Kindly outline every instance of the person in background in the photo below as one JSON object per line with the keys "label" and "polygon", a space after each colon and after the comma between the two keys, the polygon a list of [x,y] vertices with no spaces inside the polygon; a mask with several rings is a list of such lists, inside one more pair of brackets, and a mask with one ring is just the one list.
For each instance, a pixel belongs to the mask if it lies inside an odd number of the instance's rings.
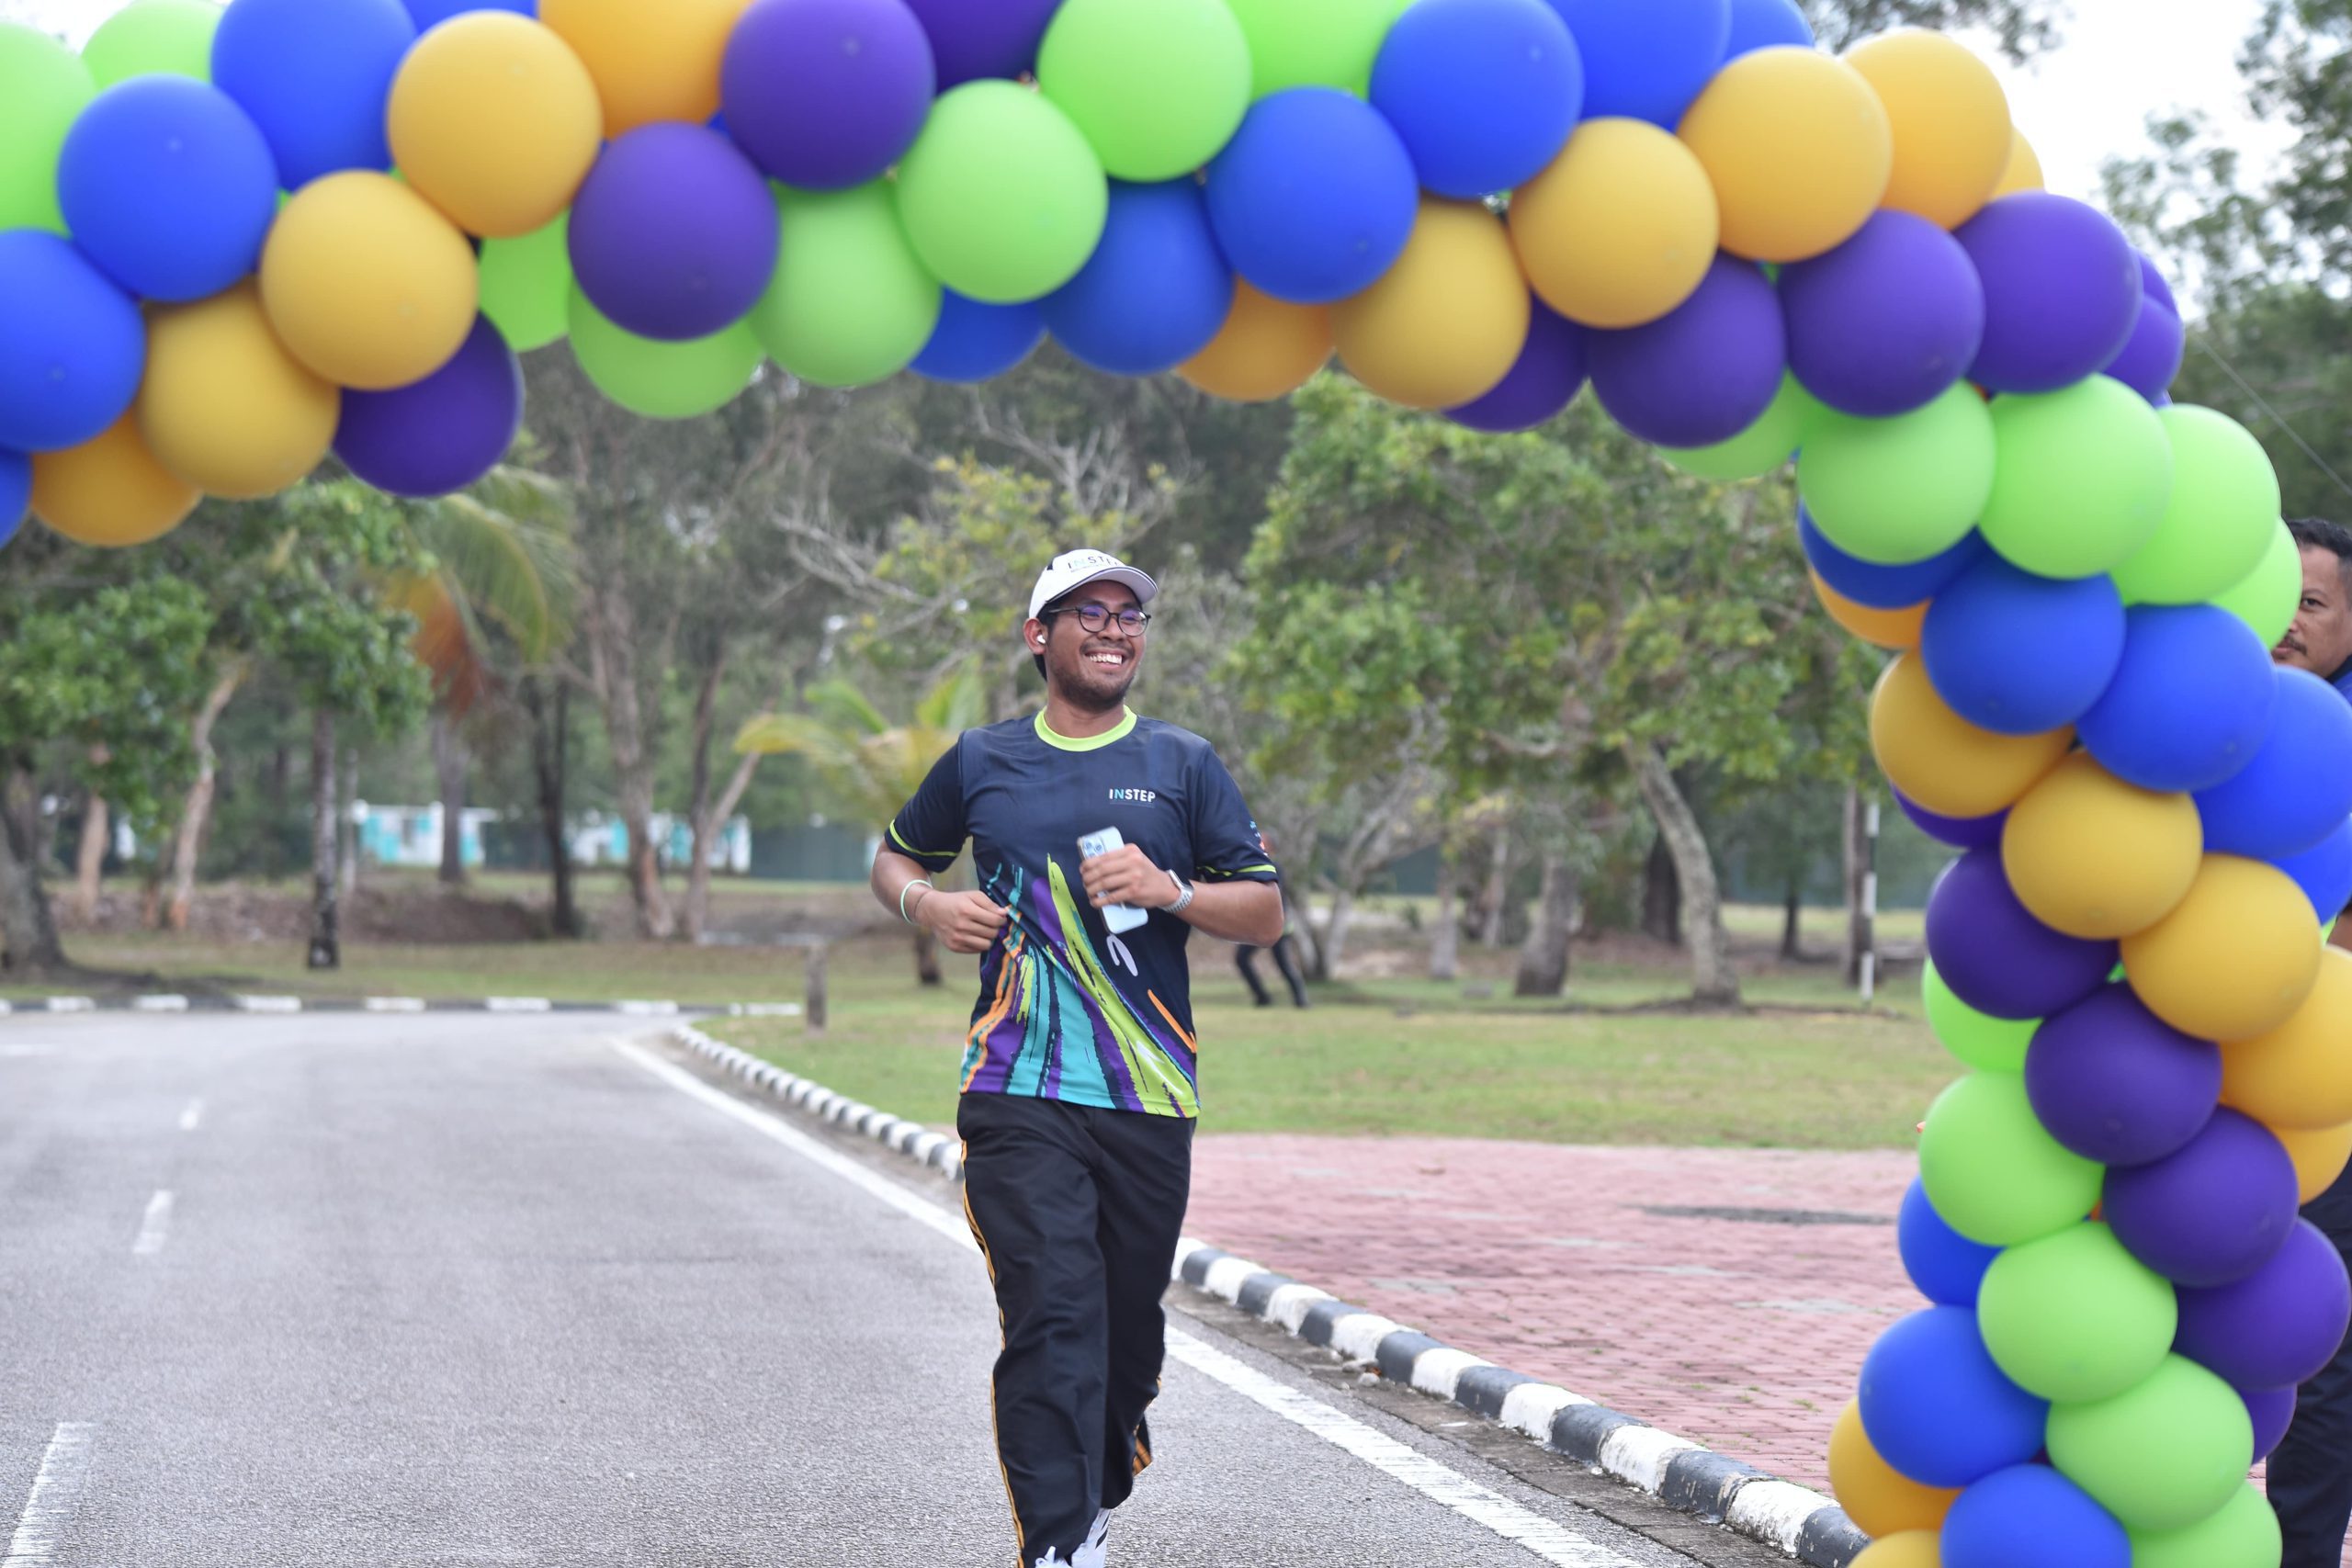
{"label": "person in background", "polygon": [[[1285,883],[1282,888],[1284,923],[1283,934],[1270,948],[1278,970],[1288,987],[1295,1007],[1303,1010],[1310,1006],[1303,975],[1296,960],[1296,908]],[[1236,947],[1236,964],[1258,1007],[1271,1007],[1274,1000],[1257,972],[1254,960],[1261,949],[1247,944]],[[1261,843],[1272,859],[1271,845],[1261,833]]]}

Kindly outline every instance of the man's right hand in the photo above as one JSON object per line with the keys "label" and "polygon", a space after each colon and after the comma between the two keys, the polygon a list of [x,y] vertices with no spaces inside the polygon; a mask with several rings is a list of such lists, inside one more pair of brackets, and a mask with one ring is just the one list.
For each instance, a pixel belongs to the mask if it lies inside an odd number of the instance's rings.
{"label": "man's right hand", "polygon": [[993,944],[1007,920],[1007,911],[983,892],[933,892],[924,896],[913,912],[916,922],[934,933],[954,953],[982,954]]}

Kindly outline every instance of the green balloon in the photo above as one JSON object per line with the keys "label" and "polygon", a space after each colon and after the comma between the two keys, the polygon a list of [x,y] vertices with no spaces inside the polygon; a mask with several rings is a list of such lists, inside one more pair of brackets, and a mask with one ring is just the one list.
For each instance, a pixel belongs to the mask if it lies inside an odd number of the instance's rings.
{"label": "green balloon", "polygon": [[1953,1229],[1982,1245],[2009,1247],[2040,1239],[2084,1221],[2099,1199],[2104,1168],[2062,1147],[2041,1124],[2031,1110],[2021,1077],[1981,1070],[1959,1080],[1940,1095],[1928,1115],[1919,1147],[1921,1179],[1932,1207]]}
{"label": "green balloon", "polygon": [[74,121],[97,91],[87,66],[61,42],[26,25],[0,20],[0,231],[33,227],[62,234],[66,228],[56,197],[56,173],[62,147]]}
{"label": "green balloon", "polygon": [[789,373],[818,387],[850,388],[883,380],[901,370],[921,352],[936,326],[942,308],[942,286],[923,267],[909,244],[887,181],[834,193],[781,190],[782,245],[776,274],[751,320],[768,353]]}
{"label": "green balloon", "polygon": [[82,54],[99,91],[142,74],[176,74],[209,84],[211,45],[221,17],[221,6],[211,0],[137,0],[98,27]]}
{"label": "green balloon", "polygon": [[1069,280],[1086,264],[1101,237],[1108,212],[1108,185],[1102,164],[1078,127],[1054,104],[1010,81],[986,80],[958,85],[937,99],[920,138],[899,166],[897,187],[899,208],[916,254],[933,276],[968,298],[994,304],[1037,299]]}
{"label": "green balloon", "polygon": [[2135,1259],[2103,1223],[2087,1222],[2004,1252],[1994,1260],[1981,1285],[1977,1308],[1984,1342],[1994,1360],[2013,1382],[2043,1399],[2085,1404],[2114,1396],[2142,1382],[2164,1362],[2177,1329],[2177,1303],[2173,1285]]}
{"label": "green balloon", "polygon": [[481,309],[516,353],[526,353],[561,340],[568,333],[573,278],[568,254],[568,212],[530,234],[512,239],[491,239],[482,243],[480,260]]}
{"label": "green balloon", "polygon": [[1233,137],[1250,104],[1251,58],[1249,41],[1224,0],[1161,0],[1147,6],[1133,0],[1064,0],[1044,39],[1036,68],[1040,89],[1079,126],[1111,176],[1133,182],[1162,182],[1190,174],[1206,164]]}
{"label": "green balloon", "polygon": [[1412,0],[1227,0],[1247,38],[1252,70],[1252,96],[1258,98],[1298,85],[1334,86],[1363,97],[1368,96],[1370,75],[1381,45],[1394,23]]}
{"label": "green balloon", "polygon": [[570,300],[569,329],[572,351],[588,378],[616,404],[645,418],[669,420],[691,419],[721,408],[748,387],[764,357],[759,340],[746,321],[703,339],[676,343],[650,340],[625,332],[597,311],[575,285]]}
{"label": "green balloon", "polygon": [[2244,1482],[2254,1459],[2251,1419],[2242,1397],[2224,1380],[2191,1359],[2168,1355],[2152,1375],[2125,1392],[2097,1403],[2052,1404],[2047,1429],[2047,1445],[2052,1462],[2132,1530],[2155,1532],[2187,1529],[2222,1510]]}
{"label": "green balloon", "polygon": [[1791,375],[1784,378],[1781,389],[1764,414],[1748,429],[1721,444],[1696,449],[1659,449],[1658,455],[1670,465],[1701,478],[1730,483],[1761,478],[1782,468],[1804,441],[1807,425],[1821,407]]}
{"label": "green balloon", "polygon": [[2032,1038],[2041,1021],[2004,1021],[1978,1011],[1961,1000],[1947,986],[1930,960],[1923,968],[1922,995],[1927,1019],[1938,1039],[1952,1055],[1972,1067],[1996,1072],[2020,1073]]}
{"label": "green balloon", "polygon": [[2283,522],[2275,524],[2260,563],[2244,579],[2215,596],[2212,602],[2241,618],[2256,632],[2265,647],[2274,647],[2284,637],[2300,605],[2303,580],[2300,547]]}
{"label": "green balloon", "polygon": [[2180,405],[2158,411],[2174,457],[2174,480],[2167,507],[2154,536],[2115,570],[2115,581],[2127,603],[2179,605],[2204,603],[2247,577],[2262,561],[2281,513],[2281,490],[2277,471],[2260,443],[2235,420],[2210,409]]}
{"label": "green balloon", "polygon": [[1980,524],[1986,541],[2011,564],[2047,579],[2077,580],[2112,571],[2148,544],[2164,520],[2172,488],[2174,458],[2164,423],[2142,396],[2109,378],[2097,376],[2053,393],[1999,397],[1990,409],[1999,447],[1996,480]]}
{"label": "green balloon", "polygon": [[2133,1568],[2278,1568],[2283,1553],[2282,1532],[2276,1513],[2262,1492],[2250,1483],[2241,1485],[2223,1506],[2201,1521],[2178,1530],[2157,1532],[2130,1531]]}
{"label": "green balloon", "polygon": [[1996,451],[1992,417],[1975,389],[1962,383],[1918,411],[1887,419],[1860,418],[1824,408],[1812,423],[1797,462],[1799,489],[1817,527],[1838,548],[1873,565],[1906,565],[1929,558],[1955,546],[1975,526],[1994,486]]}

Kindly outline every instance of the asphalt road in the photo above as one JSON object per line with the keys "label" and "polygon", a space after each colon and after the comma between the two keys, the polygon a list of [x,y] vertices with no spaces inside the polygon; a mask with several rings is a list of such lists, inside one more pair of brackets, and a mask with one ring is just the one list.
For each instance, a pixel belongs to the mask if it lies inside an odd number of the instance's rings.
{"label": "asphalt road", "polygon": [[[942,1183],[862,1157],[694,1080],[605,1019],[315,1018],[0,1018],[0,1568],[547,1565],[1008,1564],[1013,1551],[990,1444],[985,1371],[997,1346],[992,1300]],[[1159,1460],[1112,1535],[1114,1564],[1661,1568],[1696,1561],[1487,1464],[1469,1451],[1201,1322],[1182,1319],[1155,1427]]]}

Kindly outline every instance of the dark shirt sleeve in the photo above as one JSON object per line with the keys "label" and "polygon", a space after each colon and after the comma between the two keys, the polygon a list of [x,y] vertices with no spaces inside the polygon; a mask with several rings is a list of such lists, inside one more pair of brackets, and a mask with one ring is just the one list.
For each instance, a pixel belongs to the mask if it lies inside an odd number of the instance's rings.
{"label": "dark shirt sleeve", "polygon": [[960,854],[968,833],[959,742],[938,760],[913,797],[903,806],[888,827],[885,841],[888,848],[914,860],[934,874],[947,870]]}
{"label": "dark shirt sleeve", "polygon": [[1193,804],[1191,829],[1195,859],[1193,877],[1214,883],[1238,881],[1280,882],[1279,873],[1234,779],[1214,750],[1203,747],[1189,794]]}

